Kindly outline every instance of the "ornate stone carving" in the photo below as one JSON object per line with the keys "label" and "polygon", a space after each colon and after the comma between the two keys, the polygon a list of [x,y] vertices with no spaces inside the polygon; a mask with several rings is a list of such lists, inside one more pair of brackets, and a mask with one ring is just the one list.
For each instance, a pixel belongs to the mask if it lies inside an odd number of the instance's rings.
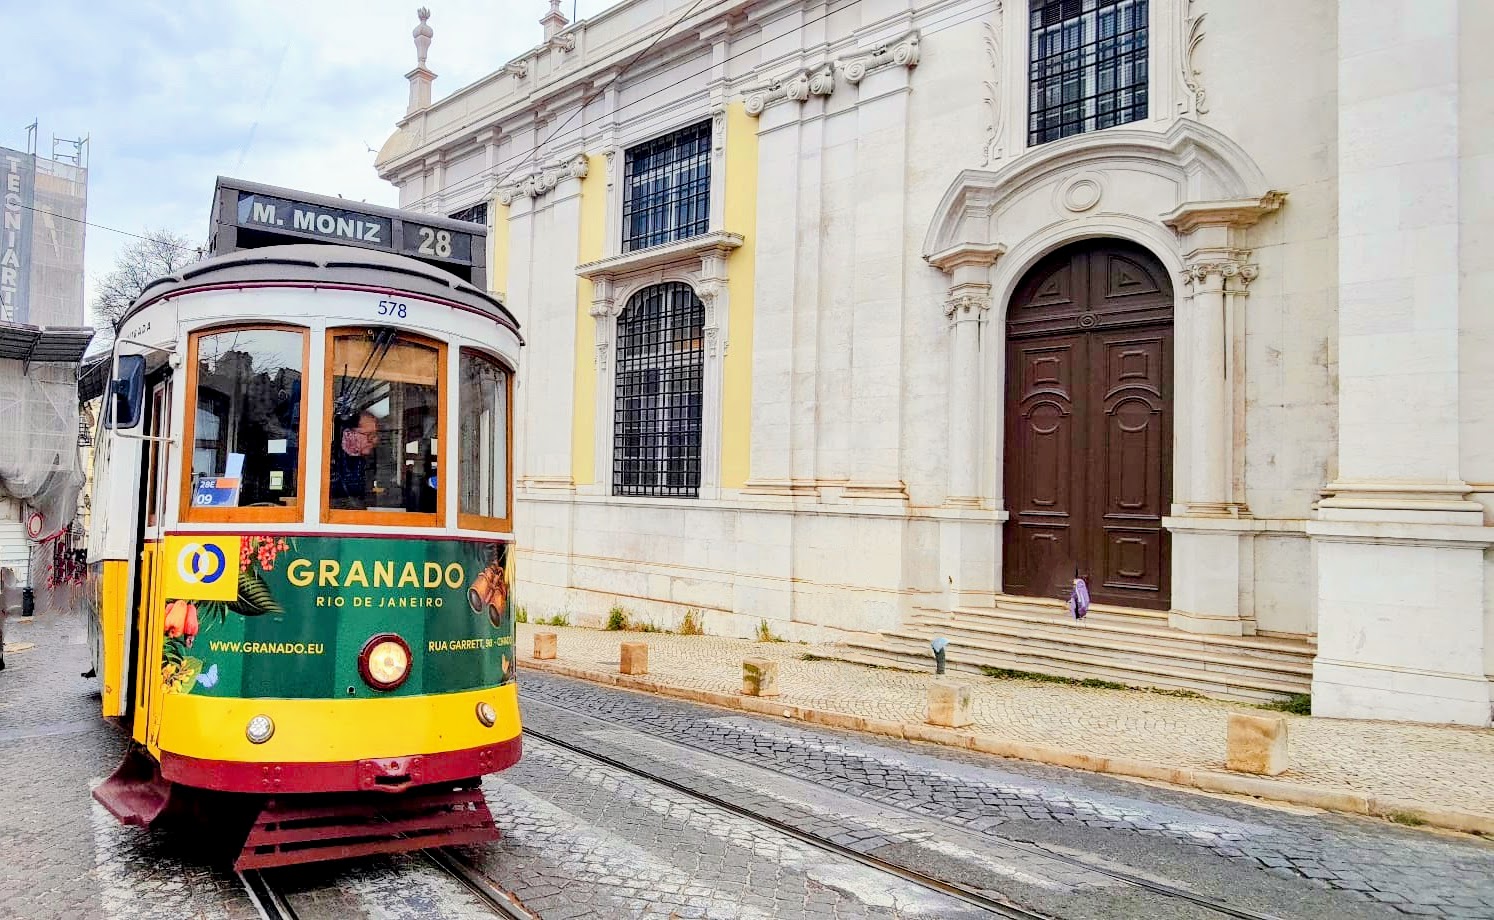
{"label": "ornate stone carving", "polygon": [[521,59],[508,62],[502,66],[503,72],[514,76],[519,79],[523,79],[527,77],[529,68],[526,60]]}
{"label": "ornate stone carving", "polygon": [[1196,16],[1190,15],[1194,0],[1180,0],[1183,4],[1179,50],[1179,57],[1182,81],[1191,97],[1194,110],[1197,114],[1205,114],[1209,111],[1206,99],[1206,92],[1200,80],[1201,74],[1195,63],[1195,53],[1204,36],[1203,25],[1207,13],[1201,13]]}
{"label": "ornate stone carving", "polygon": [[1058,202],[1065,209],[1074,213],[1082,213],[1092,209],[1100,202],[1105,190],[1104,178],[1099,173],[1085,172],[1070,177],[1060,184],[1058,190]]}
{"label": "ornate stone carving", "polygon": [[983,318],[992,305],[988,289],[984,292],[969,290],[953,293],[944,301],[944,311],[946,318],[957,321],[962,319]]}
{"label": "ornate stone carving", "polygon": [[574,51],[576,47],[576,37],[574,33],[567,32],[558,34],[545,43],[550,47],[569,53]]}
{"label": "ornate stone carving", "polygon": [[745,109],[748,115],[756,117],[768,107],[779,102],[790,101],[805,102],[813,95],[829,96],[834,90],[834,79],[831,64],[826,64],[815,70],[805,69],[747,91]]}
{"label": "ornate stone carving", "polygon": [[712,134],[713,152],[719,158],[724,152],[724,147],[726,124],[726,111],[722,108],[718,108],[712,111]]}
{"label": "ornate stone carving", "polygon": [[418,68],[424,68],[426,64],[428,51],[433,37],[433,30],[428,24],[430,13],[428,8],[422,7],[417,10],[418,24],[412,32],[412,35],[417,52],[417,64]]}
{"label": "ornate stone carving", "polygon": [[920,33],[914,30],[899,37],[883,42],[864,52],[838,60],[837,64],[850,84],[857,85],[870,73],[894,65],[910,68],[916,67],[920,58]]}
{"label": "ornate stone carving", "polygon": [[557,187],[561,182],[571,178],[582,179],[589,173],[589,160],[584,154],[577,154],[569,159],[556,163],[530,174],[498,189],[499,202],[508,206],[521,194],[531,198],[538,198]]}
{"label": "ornate stone carving", "polygon": [[993,18],[983,21],[983,40],[989,71],[989,79],[982,81],[985,92],[984,101],[987,110],[988,120],[982,154],[982,166],[987,166],[1002,157],[1001,136],[1004,126],[1005,102],[999,92],[1002,62],[1001,31],[997,24],[1001,22],[1003,7],[1001,0],[996,0]]}
{"label": "ornate stone carving", "polygon": [[1182,275],[1185,281],[1195,285],[1203,285],[1208,283],[1210,278],[1217,276],[1221,284],[1244,289],[1259,276],[1258,266],[1250,262],[1251,252],[1247,250],[1233,250],[1226,252],[1216,253],[1189,263],[1183,270]]}
{"label": "ornate stone carving", "polygon": [[810,95],[830,96],[834,89],[834,69],[832,64],[827,63],[810,74],[808,90]]}

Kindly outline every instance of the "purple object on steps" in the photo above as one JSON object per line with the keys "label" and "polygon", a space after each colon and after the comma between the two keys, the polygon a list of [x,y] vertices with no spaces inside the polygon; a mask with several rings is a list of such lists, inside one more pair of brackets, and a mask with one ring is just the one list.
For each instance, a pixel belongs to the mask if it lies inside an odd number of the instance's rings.
{"label": "purple object on steps", "polygon": [[1075,619],[1082,619],[1086,616],[1091,603],[1086,581],[1081,577],[1076,577],[1073,582],[1073,590],[1068,601],[1068,610]]}

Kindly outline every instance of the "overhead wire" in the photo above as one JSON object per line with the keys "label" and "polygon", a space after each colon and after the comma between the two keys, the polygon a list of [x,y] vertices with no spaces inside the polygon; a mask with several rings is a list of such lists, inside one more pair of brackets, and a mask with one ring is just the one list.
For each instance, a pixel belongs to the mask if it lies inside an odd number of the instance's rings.
{"label": "overhead wire", "polygon": [[[673,80],[669,85],[642,95],[611,110],[588,119],[568,131],[567,135],[579,132],[601,120],[674,89],[680,83],[707,74],[718,65],[713,62],[710,66]],[[928,36],[962,25],[995,9],[994,3],[986,3],[968,12],[950,14],[930,20],[939,27],[920,30],[921,35]],[[486,183],[491,180],[491,176],[481,175],[455,184],[404,204],[403,208],[416,208],[435,198],[449,196]],[[558,130],[541,143],[521,153],[514,154],[494,165],[495,170],[514,160],[538,156],[545,146],[553,142],[559,134]],[[843,11],[862,0],[850,0],[846,4],[801,24],[799,30]],[[759,49],[767,40],[763,40],[726,57],[721,63],[727,63]],[[517,166],[504,174],[497,184],[502,185],[521,167]],[[572,111],[572,117],[584,110],[586,102]],[[604,86],[603,90],[614,84],[615,80]]]}
{"label": "overhead wire", "polygon": [[[158,243],[180,251],[201,254],[203,250],[201,246],[182,246],[164,241],[160,239],[29,205],[20,206],[35,213],[70,221],[92,228],[118,234],[140,240]],[[483,176],[470,179],[415,200],[401,207],[405,209],[417,207],[438,196],[446,196],[485,183],[490,177]],[[956,20],[937,28],[922,30],[922,35],[932,35],[963,24],[984,13],[990,12],[994,7],[988,4],[959,17],[949,16],[933,21],[940,22],[952,18]],[[586,121],[566,133],[579,132],[602,117],[611,115],[673,89],[672,85],[648,93],[618,107],[610,112]],[[557,131],[535,147],[501,161],[498,166],[516,159],[537,156],[544,146],[553,142],[559,135],[559,126]],[[725,59],[729,61],[755,50],[761,46],[761,42]],[[680,79],[691,79],[709,72],[715,65],[688,75]],[[832,12],[840,12],[860,0],[851,0]],[[828,17],[828,14],[806,22],[803,25],[809,25]],[[515,167],[502,177],[505,181],[520,167]],[[573,111],[573,116],[584,110],[584,104]],[[611,81],[603,87],[603,91],[615,81]],[[655,41],[662,40],[662,31]]]}

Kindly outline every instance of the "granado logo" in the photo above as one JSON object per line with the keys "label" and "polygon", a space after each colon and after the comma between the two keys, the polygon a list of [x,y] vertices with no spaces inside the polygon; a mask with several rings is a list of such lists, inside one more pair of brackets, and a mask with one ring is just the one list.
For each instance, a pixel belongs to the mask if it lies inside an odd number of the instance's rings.
{"label": "granado logo", "polygon": [[396,562],[373,562],[371,570],[361,561],[356,560],[347,565],[345,571],[339,560],[321,559],[314,565],[310,559],[296,558],[287,565],[285,574],[289,583],[296,587],[310,587],[314,582],[317,587],[410,588],[436,589],[445,586],[453,590],[461,590],[466,584],[465,567],[459,563],[451,563],[444,566],[436,562],[425,562],[422,567],[413,562],[406,562],[396,571]]}

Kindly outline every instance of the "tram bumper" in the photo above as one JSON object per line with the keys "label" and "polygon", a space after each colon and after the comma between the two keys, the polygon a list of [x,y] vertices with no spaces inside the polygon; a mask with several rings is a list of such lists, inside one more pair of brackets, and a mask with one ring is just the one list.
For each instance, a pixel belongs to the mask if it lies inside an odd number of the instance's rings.
{"label": "tram bumper", "polygon": [[522,752],[522,737],[517,736],[489,745],[448,752],[330,762],[238,762],[191,757],[163,750],[160,757],[162,777],[172,782],[215,791],[260,794],[336,792],[403,792],[417,787],[469,779],[503,770],[518,762]]}

